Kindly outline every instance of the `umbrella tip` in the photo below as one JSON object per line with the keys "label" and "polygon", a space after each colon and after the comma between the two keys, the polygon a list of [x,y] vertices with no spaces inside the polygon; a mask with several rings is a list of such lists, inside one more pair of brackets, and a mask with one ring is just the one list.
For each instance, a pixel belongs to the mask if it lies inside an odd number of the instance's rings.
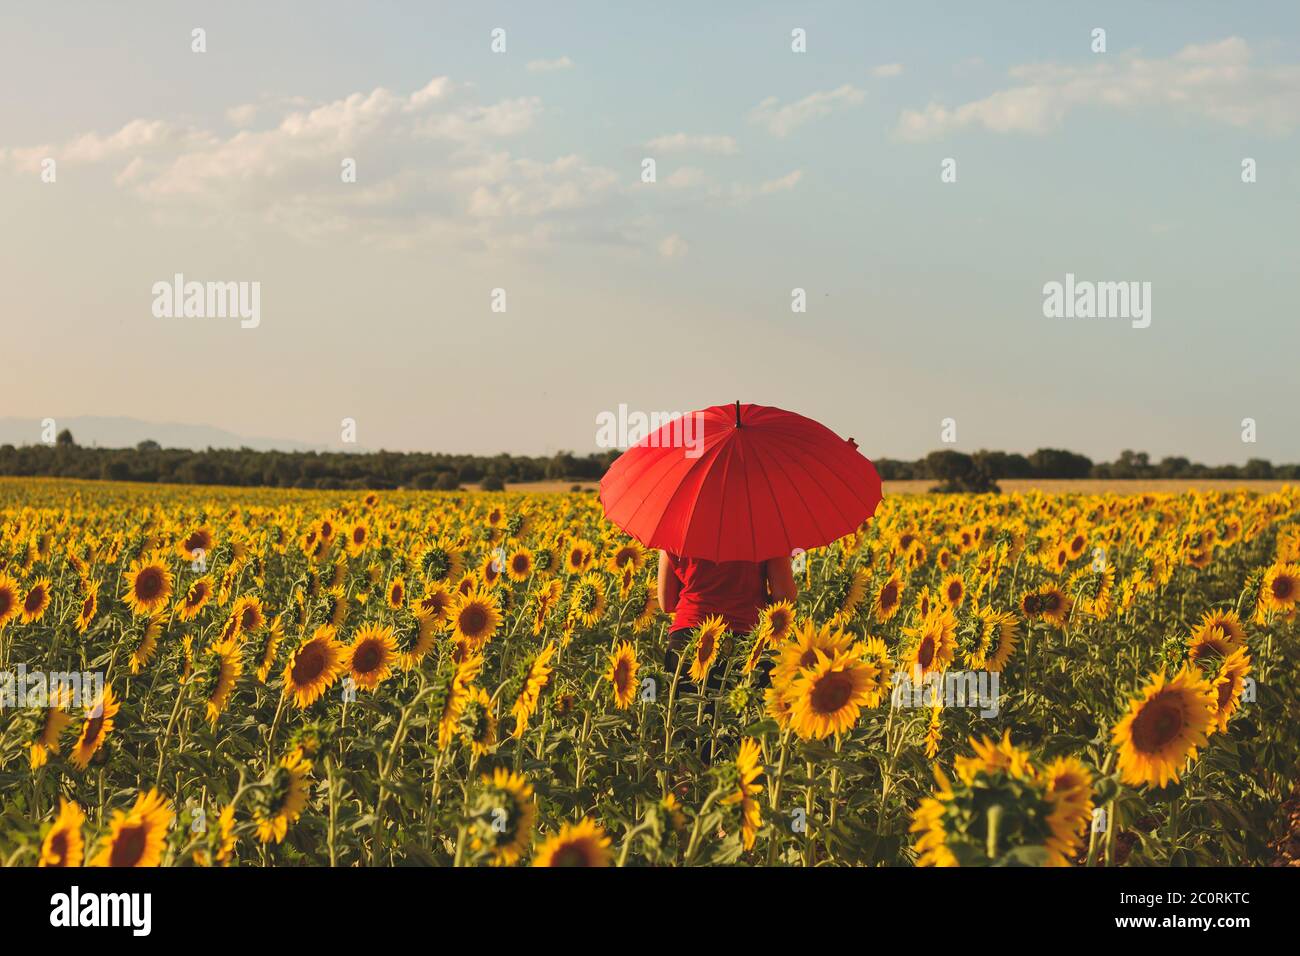
{"label": "umbrella tip", "polygon": [[735,424],[737,428],[741,427],[741,419],[740,404],[739,400],[735,400],[735,415],[736,417]]}

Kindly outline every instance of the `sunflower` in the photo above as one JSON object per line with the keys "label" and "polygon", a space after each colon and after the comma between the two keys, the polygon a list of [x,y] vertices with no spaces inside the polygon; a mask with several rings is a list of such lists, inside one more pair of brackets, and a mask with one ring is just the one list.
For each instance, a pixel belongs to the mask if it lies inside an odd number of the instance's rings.
{"label": "sunflower", "polygon": [[1229,720],[1236,713],[1240,706],[1245,679],[1251,670],[1251,658],[1244,647],[1236,647],[1221,662],[1212,683],[1215,698],[1214,727],[1220,732],[1226,732]]}
{"label": "sunflower", "polygon": [[747,737],[742,739],[735,765],[738,776],[738,788],[721,801],[727,805],[739,803],[741,808],[743,846],[747,850],[751,849],[755,841],[757,831],[761,826],[761,808],[756,796],[764,790],[761,784],[756,783],[757,778],[764,773],[761,758],[761,748],[756,740]]}
{"label": "sunflower", "polygon": [[85,816],[78,804],[61,797],[59,814],[42,842],[38,867],[80,867],[83,861],[84,847],[82,831]]}
{"label": "sunflower", "polygon": [[215,539],[212,528],[205,524],[195,528],[183,539],[177,544],[176,551],[178,556],[185,561],[193,562],[199,560],[201,556],[205,558],[213,549]]}
{"label": "sunflower", "polygon": [[955,611],[961,606],[966,594],[966,583],[962,574],[958,572],[949,575],[944,579],[939,589],[940,597],[949,608]]}
{"label": "sunflower", "polygon": [[543,690],[549,682],[552,669],[549,663],[556,650],[554,643],[550,642],[530,661],[524,672],[520,690],[510,712],[517,721],[512,735],[518,739],[527,729],[530,719],[536,711]]}
{"label": "sunflower", "polygon": [[11,576],[0,570],[0,628],[4,627],[10,620],[21,613],[19,609],[21,605],[18,597],[19,585]]}
{"label": "sunflower", "polygon": [[372,691],[391,675],[398,656],[396,639],[392,627],[387,625],[367,624],[358,630],[345,655],[345,666],[358,687]]}
{"label": "sunflower", "polygon": [[943,704],[942,699],[937,699],[931,708],[923,743],[924,747],[924,752],[927,758],[935,759],[942,741],[942,722]]}
{"label": "sunflower", "polygon": [[521,858],[531,839],[536,813],[536,803],[533,797],[533,786],[520,774],[498,767],[491,775],[485,774],[481,778],[483,792],[477,805],[472,828],[471,849],[477,853],[487,852],[491,866],[511,866]]}
{"label": "sunflower", "polygon": [[61,753],[61,737],[73,719],[67,712],[71,702],[71,688],[61,688],[53,693],[57,694],[57,700],[51,700],[42,717],[40,733],[29,748],[29,765],[34,771],[47,763],[49,753]]}
{"label": "sunflower", "polygon": [[1216,716],[1215,695],[1209,683],[1194,670],[1186,666],[1169,680],[1163,670],[1156,674],[1130,706],[1127,715],[1114,726],[1112,741],[1119,751],[1118,765],[1123,781],[1131,785],[1146,784],[1163,788],[1171,781],[1178,782],[1180,771],[1205,742]]}
{"label": "sunflower", "polygon": [[850,729],[858,720],[862,707],[873,699],[880,700],[880,675],[876,665],[862,659],[863,647],[857,644],[847,651],[830,657],[819,650],[815,652],[818,661],[812,667],[804,669],[790,686],[791,708],[791,724],[801,739],[823,739],[833,733],[838,735]]}
{"label": "sunflower", "polygon": [[308,803],[310,788],[309,776],[312,770],[312,763],[303,756],[302,751],[296,748],[282,758],[264,780],[268,789],[260,805],[253,813],[259,840],[264,844],[272,842],[279,843],[284,839],[289,825],[298,819]]}
{"label": "sunflower", "polygon": [[485,756],[495,750],[498,742],[497,731],[497,721],[491,699],[483,688],[472,687],[467,689],[466,697],[460,717],[460,722],[462,743],[476,756]]}
{"label": "sunflower", "polygon": [[1013,613],[995,610],[991,607],[982,607],[975,612],[981,627],[979,650],[968,658],[968,665],[975,669],[986,669],[992,672],[1001,672],[1013,653],[1018,641],[1018,621]]}
{"label": "sunflower", "polygon": [[26,624],[36,622],[44,615],[51,601],[51,582],[49,578],[41,578],[31,584],[23,598],[20,614],[22,623]]}
{"label": "sunflower", "polygon": [[265,622],[265,614],[260,598],[253,595],[244,595],[237,599],[231,610],[231,619],[234,623],[234,632],[229,636],[240,635],[250,635],[261,629]]}
{"label": "sunflower", "polygon": [[265,684],[274,665],[279,648],[284,636],[284,628],[283,615],[276,615],[267,628],[263,638],[263,643],[256,674],[257,680],[261,683]]}
{"label": "sunflower", "polygon": [[154,867],[160,865],[166,844],[167,833],[174,816],[170,802],[160,795],[155,788],[139,795],[129,812],[115,811],[110,822],[109,833],[100,851],[91,862],[91,866],[112,867]]}
{"label": "sunflower", "polygon": [[1235,609],[1219,609],[1205,612],[1196,633],[1207,632],[1216,627],[1222,631],[1224,638],[1230,646],[1235,647],[1245,646],[1246,641],[1246,632],[1239,615]]}
{"label": "sunflower", "polygon": [[633,646],[629,643],[624,642],[616,646],[609,659],[609,667],[604,677],[612,683],[615,706],[620,709],[628,708],[635,700],[637,688],[636,676],[639,667]]}
{"label": "sunflower", "polygon": [[123,599],[136,616],[149,616],[166,603],[172,592],[173,582],[172,573],[159,558],[142,558],[132,562],[127,575],[128,586]]}
{"label": "sunflower", "polygon": [[441,537],[419,554],[415,564],[427,583],[441,582],[447,583],[460,577],[465,566],[465,557],[463,551],[455,546],[449,538]]}
{"label": "sunflower", "polygon": [[1092,790],[1092,774],[1082,762],[1073,757],[1063,757],[1055,760],[1045,768],[1042,775],[1047,799],[1053,808],[1047,822],[1053,834],[1045,841],[1049,864],[1055,866],[1068,866],[1081,850],[1084,843],[1083,837],[1092,818],[1093,811]]}
{"label": "sunflower", "polygon": [[98,594],[102,583],[99,579],[93,580],[83,579],[83,595],[81,605],[75,622],[75,626],[78,633],[83,634],[88,630],[98,610]]}
{"label": "sunflower", "polygon": [[610,857],[609,848],[611,841],[599,824],[584,817],[578,824],[563,823],[559,832],[546,840],[539,848],[533,862],[534,867],[603,867],[609,865]]}
{"label": "sunflower", "polygon": [[721,642],[727,631],[726,626],[721,616],[715,615],[705,619],[695,631],[694,638],[690,646],[690,661],[689,674],[692,680],[699,683],[704,681],[717,658]]}
{"label": "sunflower", "polygon": [[876,594],[873,609],[877,621],[882,622],[888,621],[896,615],[902,604],[902,598],[905,586],[901,576],[896,572],[883,582]]}
{"label": "sunflower", "polygon": [[791,639],[780,646],[778,658],[771,675],[774,684],[785,685],[794,680],[803,669],[815,666],[818,660],[816,651],[822,651],[828,658],[844,652],[852,645],[852,636],[828,624],[819,627],[808,620],[793,632]]}
{"label": "sunflower", "polygon": [[1037,605],[1037,616],[1052,625],[1058,627],[1062,627],[1071,610],[1072,604],[1071,599],[1058,587],[1054,584],[1049,583],[1044,585],[1036,591]]}
{"label": "sunflower", "polygon": [[598,574],[592,573],[583,575],[573,588],[569,605],[569,614],[571,618],[585,627],[589,628],[595,625],[605,613],[606,604],[604,579]]}
{"label": "sunflower", "polygon": [[455,602],[455,598],[448,587],[439,581],[426,584],[423,596],[412,603],[411,610],[418,616],[426,617],[434,626],[440,629],[449,623]]}
{"label": "sunflower", "polygon": [[82,728],[70,756],[71,762],[80,770],[85,770],[90,761],[103,745],[114,725],[113,718],[118,712],[119,707],[110,684],[105,684],[99,700],[87,709]]}
{"label": "sunflower", "polygon": [[413,613],[414,623],[413,635],[409,627],[405,633],[397,637],[398,665],[403,671],[411,671],[434,649],[438,626],[433,616],[421,613]]}
{"label": "sunflower", "polygon": [[563,587],[559,580],[551,579],[537,586],[533,593],[533,598],[535,609],[532,631],[534,636],[540,635],[545,626],[545,622],[562,597]]}
{"label": "sunflower", "polygon": [[225,641],[214,644],[206,649],[207,657],[204,662],[208,670],[206,683],[199,689],[204,702],[206,715],[210,723],[215,724],[228,705],[236,683],[242,672],[242,662],[237,644],[233,641]]}
{"label": "sunflower", "polygon": [[138,675],[150,662],[156,654],[158,646],[158,639],[162,631],[166,615],[160,612],[153,615],[145,625],[139,641],[134,648],[128,660],[129,669],[133,675]]}
{"label": "sunflower", "polygon": [[870,573],[862,568],[857,568],[842,585],[838,593],[839,597],[838,607],[831,619],[832,625],[843,626],[852,620],[867,591],[867,587],[870,579]]}
{"label": "sunflower", "polygon": [[406,584],[404,578],[397,576],[390,581],[386,592],[386,604],[392,610],[398,610],[404,607],[406,600]]}
{"label": "sunflower", "polygon": [[1267,569],[1263,581],[1260,594],[1260,604],[1264,609],[1284,613],[1289,612],[1300,598],[1300,564],[1290,563],[1276,563]]}
{"label": "sunflower", "polygon": [[184,598],[176,603],[176,611],[182,621],[190,621],[196,618],[212,597],[214,588],[212,578],[208,575],[204,575],[191,583]]}
{"label": "sunflower", "polygon": [[505,568],[506,576],[513,582],[517,583],[527,581],[533,572],[534,565],[533,552],[525,547],[520,547],[510,554],[506,561]]}
{"label": "sunflower", "polygon": [[486,644],[494,634],[501,621],[500,607],[496,595],[490,591],[475,589],[460,596],[453,608],[450,619],[454,638],[468,642],[473,648],[479,648]]}
{"label": "sunflower", "polygon": [[563,569],[570,574],[579,574],[585,571],[594,559],[595,555],[595,549],[593,545],[583,540],[574,540],[568,544],[563,553]]}
{"label": "sunflower", "polygon": [[349,556],[355,558],[360,556],[365,550],[369,542],[370,536],[369,525],[363,520],[359,520],[347,531],[346,542],[346,551]]}
{"label": "sunflower", "polygon": [[612,574],[617,574],[630,566],[634,572],[641,572],[645,562],[645,554],[639,544],[634,541],[628,541],[620,544],[611,554],[606,564],[607,570]]}
{"label": "sunflower", "polygon": [[305,708],[319,699],[347,668],[344,657],[348,650],[336,639],[336,629],[328,624],[317,628],[309,639],[300,644],[288,661],[284,673],[284,694],[293,698],[294,703],[300,708]]}
{"label": "sunflower", "polygon": [[922,799],[914,813],[909,830],[921,834],[914,846],[918,854],[917,866],[954,867],[958,865],[956,856],[948,845],[949,836],[945,822],[955,795],[947,779],[935,764],[934,773],[938,786],[933,796]]}
{"label": "sunflower", "polygon": [[655,588],[647,584],[637,588],[633,588],[631,592],[631,605],[635,615],[632,625],[634,633],[643,633],[650,627],[659,609],[658,599]]}
{"label": "sunflower", "polygon": [[1199,662],[1211,658],[1217,658],[1226,657],[1236,646],[1227,637],[1223,629],[1217,625],[1208,627],[1204,626],[1198,627],[1188,639],[1188,656],[1192,661]]}
{"label": "sunflower", "polygon": [[911,637],[911,646],[903,655],[902,663],[906,672],[914,683],[918,683],[931,673],[945,671],[953,661],[956,648],[956,620],[951,610],[940,610],[936,607],[917,627],[903,628],[903,633]]}

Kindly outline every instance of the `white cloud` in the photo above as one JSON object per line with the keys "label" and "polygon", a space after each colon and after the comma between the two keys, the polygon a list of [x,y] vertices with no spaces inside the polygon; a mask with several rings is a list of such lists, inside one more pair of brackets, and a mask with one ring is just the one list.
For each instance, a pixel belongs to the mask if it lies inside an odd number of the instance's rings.
{"label": "white cloud", "polygon": [[[256,220],[307,239],[350,233],[371,241],[396,244],[433,240],[494,246],[585,239],[615,231],[633,215],[615,172],[572,155],[540,160],[513,154],[506,144],[532,128],[544,112],[537,96],[476,103],[472,90],[441,76],[408,96],[381,87],[306,107],[281,103],[234,107],[225,114],[238,128],[230,134],[178,126],[164,120],[134,120],[110,135],[84,133],[62,144],[0,151],[0,162],[19,170],[38,169],[41,158],[52,155],[62,163],[106,165],[115,184],[146,202],[161,216],[202,214],[211,221]],[[356,160],[357,182],[341,182],[341,163],[346,157]],[[243,124],[263,115],[275,125],[255,130]],[[629,242],[638,232],[647,247],[655,243],[644,227],[626,233]]]}
{"label": "white cloud", "polygon": [[665,184],[673,188],[687,188],[704,184],[708,181],[704,172],[698,168],[685,166],[677,169],[665,180]]}
{"label": "white cloud", "polygon": [[686,255],[689,249],[688,243],[679,235],[674,233],[662,239],[657,246],[661,257],[668,259],[680,258]]}
{"label": "white cloud", "polygon": [[775,136],[784,137],[798,127],[813,119],[826,116],[837,110],[861,104],[865,96],[864,91],[846,83],[833,90],[815,92],[793,103],[782,105],[777,97],[767,97],[750,112],[750,120],[764,127]]}
{"label": "white cloud", "polygon": [[249,127],[255,121],[259,107],[255,104],[244,104],[227,109],[225,115],[230,124],[237,127]]}
{"label": "white cloud", "polygon": [[531,72],[552,72],[570,69],[575,66],[574,62],[566,55],[556,59],[548,60],[540,59],[529,61],[526,65],[526,69]]}
{"label": "white cloud", "polygon": [[892,63],[888,64],[881,64],[871,69],[871,76],[882,78],[890,78],[900,76],[903,72],[903,65],[898,63]]}
{"label": "white cloud", "polygon": [[981,128],[994,132],[1040,134],[1059,128],[1071,111],[1086,107],[1134,112],[1159,110],[1235,127],[1282,133],[1300,126],[1300,66],[1255,66],[1249,45],[1241,38],[1231,37],[1218,42],[1188,46],[1169,58],[1149,59],[1133,53],[1098,55],[1084,67],[1052,63],[1018,66],[1008,72],[1015,84],[987,96],[952,108],[933,102],[918,110],[904,110],[894,133],[901,139],[913,141],[932,140],[962,129]]}
{"label": "white cloud", "polygon": [[801,170],[796,169],[782,177],[764,182],[759,187],[759,193],[765,195],[791,190],[801,181],[803,175]]}
{"label": "white cloud", "polygon": [[691,134],[682,132],[659,136],[649,141],[646,146],[655,152],[664,153],[694,152],[723,155],[730,155],[737,152],[736,141],[732,136],[724,135]]}

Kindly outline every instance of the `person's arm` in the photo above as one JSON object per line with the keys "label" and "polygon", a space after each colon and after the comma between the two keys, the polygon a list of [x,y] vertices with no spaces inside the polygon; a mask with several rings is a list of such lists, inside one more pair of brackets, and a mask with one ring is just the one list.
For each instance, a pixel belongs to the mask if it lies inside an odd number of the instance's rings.
{"label": "person's arm", "polygon": [[797,600],[798,588],[794,578],[790,559],[786,557],[772,558],[766,562],[766,572],[771,603],[787,600],[793,603]]}
{"label": "person's arm", "polygon": [[667,551],[660,551],[658,569],[658,599],[660,607],[665,613],[673,613],[676,609],[680,588],[680,581],[676,574],[676,561]]}

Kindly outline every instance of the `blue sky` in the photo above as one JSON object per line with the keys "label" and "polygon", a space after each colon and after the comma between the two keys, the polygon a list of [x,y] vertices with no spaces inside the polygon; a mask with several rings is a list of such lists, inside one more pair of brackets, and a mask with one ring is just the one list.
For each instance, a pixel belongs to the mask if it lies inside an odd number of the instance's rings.
{"label": "blue sky", "polygon": [[[32,5],[0,12],[0,80],[11,90],[0,125],[1,307],[6,342],[35,361],[8,362],[0,417],[97,414],[207,423],[241,433],[337,445],[341,418],[354,417],[362,446],[485,452],[594,448],[596,414],[619,407],[673,411],[740,399],[800,410],[857,439],[869,455],[916,456],[938,446],[941,419],[957,419],[957,448],[1065,446],[1105,459],[1129,447],[1214,461],[1300,460],[1297,195],[1300,187],[1300,18],[1293,3],[1024,4],[961,4],[132,4],[127,14],[95,3]],[[263,319],[256,330],[220,319],[155,319],[151,284],[179,272],[198,280],[261,281]],[[1043,318],[1042,286],[1069,273],[1100,281],[1151,281],[1152,324]],[[340,183],[341,158],[357,159],[358,182]],[[1258,444],[1240,442],[1242,418],[1257,419]],[[1258,182],[1241,183],[1241,158],[1257,160]],[[207,53],[191,53],[191,28],[207,30]],[[790,52],[791,29],[807,30],[807,53]],[[507,312],[489,311],[491,289],[507,290]],[[957,183],[940,183],[940,162],[957,160]],[[657,183],[639,182],[643,158],[656,159]],[[40,160],[57,160],[57,182],[41,183]],[[807,290],[808,312],[790,312],[794,287]],[[506,30],[506,53],[491,53],[489,32]],[[1093,28],[1106,29],[1107,52],[1091,52]]]}

